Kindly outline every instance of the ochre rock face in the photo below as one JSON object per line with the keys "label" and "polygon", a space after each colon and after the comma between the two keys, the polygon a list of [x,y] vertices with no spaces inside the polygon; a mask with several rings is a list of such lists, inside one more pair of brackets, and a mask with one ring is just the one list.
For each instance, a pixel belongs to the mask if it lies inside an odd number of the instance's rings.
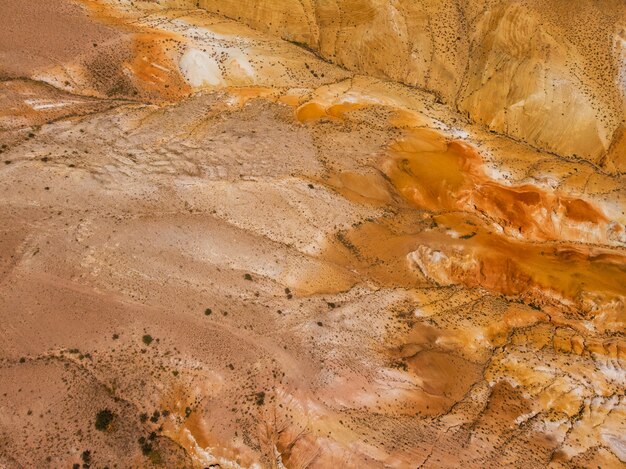
{"label": "ochre rock face", "polygon": [[626,137],[624,121],[624,2],[496,1],[253,1],[7,0],[0,5],[0,167],[0,467],[371,468],[534,468],[623,467],[626,462]]}
{"label": "ochre rock face", "polygon": [[317,0],[260,2],[255,0],[231,0],[165,1],[159,3],[178,5],[197,5],[208,10],[243,22],[255,28],[310,47],[324,58],[355,72],[386,78],[436,93],[442,101],[458,109],[473,121],[542,149],[566,156],[577,156],[602,165],[611,171],[626,171],[624,159],[609,148],[618,144],[621,135],[620,126],[626,115],[626,61],[624,57],[626,22],[626,4],[618,0],[568,2],[560,0],[527,0],[519,2],[472,0],[462,1]]}

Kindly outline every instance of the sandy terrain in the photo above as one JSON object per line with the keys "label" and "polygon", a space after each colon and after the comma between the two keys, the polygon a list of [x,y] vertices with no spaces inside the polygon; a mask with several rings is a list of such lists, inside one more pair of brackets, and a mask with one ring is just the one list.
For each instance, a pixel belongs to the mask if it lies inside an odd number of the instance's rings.
{"label": "sandy terrain", "polygon": [[626,461],[626,174],[595,159],[542,150],[497,132],[433,94],[354,67],[344,68],[293,41],[184,2],[67,0],[57,2],[0,0],[0,16],[8,19],[0,37],[0,468],[138,467],[255,468],[625,467]]}

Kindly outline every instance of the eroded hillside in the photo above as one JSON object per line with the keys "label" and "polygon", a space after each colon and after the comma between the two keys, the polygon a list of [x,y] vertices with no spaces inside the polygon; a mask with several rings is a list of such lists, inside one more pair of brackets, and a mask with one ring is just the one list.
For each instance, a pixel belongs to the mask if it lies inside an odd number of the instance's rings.
{"label": "eroded hillside", "polygon": [[[623,113],[619,42],[613,32],[624,24],[623,3],[582,3],[580,12],[571,12],[564,2],[470,2],[437,6],[422,2],[265,2],[162,2],[37,0],[0,3],[7,27],[0,32],[0,218],[0,467],[412,467],[622,467],[626,461],[626,342],[626,192],[623,145],[618,140]],[[584,19],[588,29],[569,27]]]}
{"label": "eroded hillside", "polygon": [[346,0],[320,1],[316,0],[259,2],[255,0],[160,0],[163,5],[196,5],[311,48],[324,58],[355,72],[390,79],[435,93],[438,99],[490,129],[563,156],[578,157],[600,164],[610,171],[624,172],[624,119],[626,115],[626,3],[616,0],[567,2],[562,0],[526,0],[513,2],[506,0],[460,0],[432,1]]}

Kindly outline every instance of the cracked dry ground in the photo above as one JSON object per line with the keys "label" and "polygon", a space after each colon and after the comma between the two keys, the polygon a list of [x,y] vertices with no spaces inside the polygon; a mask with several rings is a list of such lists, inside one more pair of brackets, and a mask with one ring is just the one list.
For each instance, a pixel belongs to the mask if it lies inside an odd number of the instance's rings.
{"label": "cracked dry ground", "polygon": [[0,467],[285,467],[290,468],[361,467],[623,467],[626,456],[625,342],[624,336],[626,289],[625,176],[605,173],[595,165],[542,152],[476,126],[422,91],[345,71],[296,46],[199,10],[164,9],[152,2],[0,2],[8,25],[0,34],[0,220]]}

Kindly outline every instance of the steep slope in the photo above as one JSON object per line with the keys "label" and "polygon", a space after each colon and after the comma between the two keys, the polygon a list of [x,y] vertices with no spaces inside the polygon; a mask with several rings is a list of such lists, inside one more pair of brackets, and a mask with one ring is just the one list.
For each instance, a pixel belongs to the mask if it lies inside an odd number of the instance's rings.
{"label": "steep slope", "polygon": [[519,139],[536,147],[570,157],[580,157],[603,165],[610,171],[626,171],[621,156],[607,150],[620,135],[618,130],[626,115],[623,48],[626,23],[626,4],[618,0],[579,1],[574,8],[568,1],[453,0],[424,2],[379,0],[287,1],[258,2],[253,0],[202,0],[196,1],[160,0],[165,5],[196,5],[311,48],[324,58],[358,73],[387,78],[434,92],[441,99],[490,129]]}

